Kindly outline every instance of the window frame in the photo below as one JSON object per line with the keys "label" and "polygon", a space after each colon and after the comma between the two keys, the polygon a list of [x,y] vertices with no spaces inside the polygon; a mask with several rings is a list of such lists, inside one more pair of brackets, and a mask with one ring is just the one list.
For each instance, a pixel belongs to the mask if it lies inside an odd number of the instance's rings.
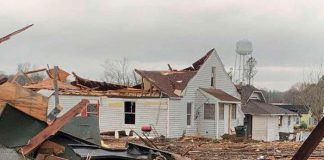
{"label": "window frame", "polygon": [[288,126],[292,125],[291,124],[291,116],[289,114],[288,119]]}
{"label": "window frame", "polygon": [[[224,113],[225,115],[225,104],[223,103],[219,103],[218,108],[218,120],[224,120],[225,118]],[[221,109],[222,107],[222,111]]]}
{"label": "window frame", "polygon": [[297,125],[301,124],[300,123],[300,117],[298,115],[295,120]]}
{"label": "window frame", "polygon": [[[231,107],[231,118],[232,120],[236,120],[237,118],[237,105],[236,104],[232,104]],[[234,115],[234,116],[233,117],[233,115]],[[235,117],[235,118],[234,119],[234,117]]]}
{"label": "window frame", "polygon": [[[215,108],[216,105],[212,103],[204,103],[204,120],[215,120],[216,119],[215,112],[216,109]],[[214,113],[212,114],[206,114],[207,112],[206,111],[206,107],[209,107],[214,109],[210,111],[207,113],[212,112]],[[208,117],[208,115],[212,115],[212,117]]]}
{"label": "window frame", "polygon": [[[186,115],[186,119],[187,117],[186,122],[187,126],[191,126],[192,124],[192,108],[193,110],[192,106],[192,102],[187,102],[187,107],[186,112],[187,110]],[[190,107],[190,112],[189,114],[188,107]],[[188,123],[189,121],[189,125]]]}
{"label": "window frame", "polygon": [[216,87],[216,81],[215,83],[216,73],[216,67],[214,66],[212,66],[211,77],[210,86],[212,87]]}
{"label": "window frame", "polygon": [[283,116],[281,114],[278,119],[278,126],[282,126],[283,125],[282,121],[283,123]]}
{"label": "window frame", "polygon": [[[135,125],[136,123],[136,102],[134,101],[124,101],[124,118],[123,116],[124,120],[124,124],[127,125]],[[134,115],[134,123],[126,123],[126,116],[129,115]],[[126,103],[131,103],[130,110],[130,112],[126,112]]]}

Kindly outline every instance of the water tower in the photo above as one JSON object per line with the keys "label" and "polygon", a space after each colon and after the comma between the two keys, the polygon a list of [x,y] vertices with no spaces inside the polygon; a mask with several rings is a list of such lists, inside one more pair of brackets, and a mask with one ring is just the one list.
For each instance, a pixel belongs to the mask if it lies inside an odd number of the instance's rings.
{"label": "water tower", "polygon": [[234,72],[233,78],[234,82],[239,83],[245,83],[246,79],[245,77],[246,73],[246,57],[252,55],[253,48],[252,47],[252,42],[251,42],[248,40],[241,40],[236,43],[236,50],[235,50],[237,54],[236,55],[235,61]]}

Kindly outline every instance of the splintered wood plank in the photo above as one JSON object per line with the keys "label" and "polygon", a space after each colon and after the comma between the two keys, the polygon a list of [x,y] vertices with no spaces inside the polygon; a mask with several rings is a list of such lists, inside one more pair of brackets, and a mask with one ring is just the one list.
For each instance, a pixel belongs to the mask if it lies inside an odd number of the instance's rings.
{"label": "splintered wood plank", "polygon": [[35,149],[41,145],[44,141],[52,135],[53,135],[61,129],[61,127],[62,127],[74,117],[80,113],[82,109],[86,108],[86,107],[89,103],[89,101],[84,99],[83,100],[67,112],[64,115],[57,119],[50,125],[40,132],[34,137],[30,140],[30,143],[24,146],[20,149],[19,150],[20,153],[24,155],[28,155],[30,153]]}
{"label": "splintered wood plank", "polygon": [[49,154],[53,154],[57,155],[64,152],[65,151],[65,147],[61,145],[56,143],[49,140],[45,141],[43,144],[42,143],[38,152],[42,151],[40,150],[46,150],[48,149],[53,150],[51,151],[54,152]]}
{"label": "splintered wood plank", "polygon": [[5,103],[8,103],[19,110],[33,117],[42,121],[46,121],[47,117],[48,99],[48,98],[41,95],[29,89],[24,88],[21,86],[17,84],[7,82],[1,85],[0,84],[0,113],[2,109],[4,105],[5,107]]}

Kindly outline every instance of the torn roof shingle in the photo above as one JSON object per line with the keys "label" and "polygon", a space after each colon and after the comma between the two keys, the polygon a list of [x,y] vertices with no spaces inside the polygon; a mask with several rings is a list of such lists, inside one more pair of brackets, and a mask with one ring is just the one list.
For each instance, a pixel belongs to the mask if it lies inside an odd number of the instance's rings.
{"label": "torn roof shingle", "polygon": [[172,97],[175,97],[180,96],[175,92],[178,90],[182,92],[186,87],[190,79],[194,77],[197,72],[195,71],[149,71],[139,70],[135,70],[138,74],[145,78],[149,81],[160,90],[166,94]]}
{"label": "torn roof shingle", "polygon": [[220,89],[210,88],[200,88],[200,89],[213,96],[217,98],[222,101],[240,102],[240,100],[227,93]]}
{"label": "torn roof shingle", "polygon": [[271,104],[265,103],[258,100],[249,100],[248,104],[242,105],[242,110],[244,114],[259,115],[285,115],[289,114],[290,115],[297,115],[297,113],[275,106]]}
{"label": "torn roof shingle", "polygon": [[212,53],[213,52],[216,50],[214,48],[209,51],[201,58],[192,64],[193,65],[188,67],[184,69],[182,70],[184,71],[196,71],[200,69],[201,67],[209,57]]}

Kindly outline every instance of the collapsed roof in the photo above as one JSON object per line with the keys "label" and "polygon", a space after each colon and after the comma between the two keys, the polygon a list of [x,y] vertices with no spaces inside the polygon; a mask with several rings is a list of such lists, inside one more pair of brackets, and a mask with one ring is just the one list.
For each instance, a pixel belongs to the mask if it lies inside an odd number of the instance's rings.
{"label": "collapsed roof", "polygon": [[196,72],[197,71],[154,71],[134,70],[141,76],[149,81],[161,91],[166,94],[170,96],[176,97],[179,96],[179,91],[181,92],[180,93],[185,89],[190,79],[195,76]]}
{"label": "collapsed roof", "polygon": [[123,85],[110,83],[104,82],[95,81],[82,78],[74,73],[73,71],[72,73],[75,78],[75,81],[71,82],[72,85],[87,89],[89,89],[99,91],[103,91],[114,90],[127,88],[127,86]]}
{"label": "collapsed roof", "polygon": [[193,65],[188,67],[184,69],[182,70],[184,71],[196,71],[200,69],[201,67],[209,57],[212,53],[213,52],[216,50],[214,48],[209,51],[201,58],[192,64]]}
{"label": "collapsed roof", "polygon": [[214,51],[216,49],[211,49],[211,50],[207,52],[204,56],[192,64],[192,66],[186,68],[179,71],[175,70],[159,71],[153,71],[141,70],[135,69],[135,72],[154,85],[157,89],[171,97],[177,97],[181,96],[182,91],[185,89],[189,81],[195,76],[197,72],[201,67]]}
{"label": "collapsed roof", "polygon": [[[53,79],[47,78],[49,79],[46,79],[40,82],[33,84],[28,84],[23,87],[26,88],[27,88],[35,90],[41,89],[45,89],[52,90],[54,89],[54,84]],[[58,86],[59,90],[77,90],[81,88],[71,85],[71,84],[60,81],[57,81]]]}

